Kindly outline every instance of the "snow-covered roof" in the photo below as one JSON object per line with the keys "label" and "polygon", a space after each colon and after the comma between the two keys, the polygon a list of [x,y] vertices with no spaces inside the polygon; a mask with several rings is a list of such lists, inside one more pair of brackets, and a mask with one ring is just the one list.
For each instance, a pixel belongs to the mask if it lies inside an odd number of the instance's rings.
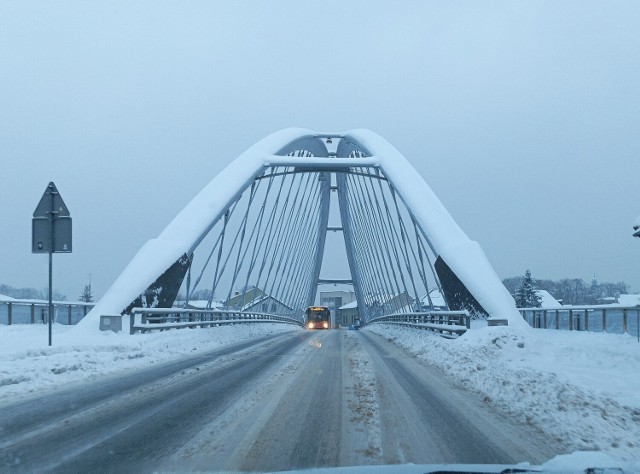
{"label": "snow-covered roof", "polygon": [[599,303],[601,302],[605,304],[612,303],[617,303],[617,299],[614,297],[601,297],[603,298],[598,298],[597,301]]}
{"label": "snow-covered roof", "polygon": [[[206,309],[208,304],[208,300],[189,300],[188,305],[193,308],[200,309]],[[218,309],[222,307],[223,305],[220,301],[211,301],[211,308]],[[184,301],[178,302],[178,306],[182,308]]]}
{"label": "snow-covered roof", "polygon": [[245,304],[241,309],[242,311],[246,311],[255,306],[261,303],[266,300],[270,300],[274,301],[283,306],[289,309],[291,309],[290,307],[281,301],[269,295],[264,294],[259,296],[251,301]]}
{"label": "snow-covered roof", "polygon": [[0,301],[8,302],[11,301],[15,301],[15,299],[6,295],[2,294],[0,294]]}
{"label": "snow-covered roof", "polygon": [[357,302],[357,300],[355,300],[351,302],[341,306],[340,308],[339,306],[339,310],[350,309],[356,308],[358,307]]}
{"label": "snow-covered roof", "polygon": [[541,299],[541,308],[559,308],[563,306],[555,299],[548,291],[539,289],[535,291]]}
{"label": "snow-covered roof", "polygon": [[620,294],[618,298],[618,301],[619,305],[624,306],[636,306],[640,305],[640,294]]}

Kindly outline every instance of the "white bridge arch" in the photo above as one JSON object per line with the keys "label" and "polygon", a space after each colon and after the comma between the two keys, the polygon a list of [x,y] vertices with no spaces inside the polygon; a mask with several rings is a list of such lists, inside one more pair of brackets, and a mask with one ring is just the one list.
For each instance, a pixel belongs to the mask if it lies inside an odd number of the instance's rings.
{"label": "white bridge arch", "polygon": [[[355,227],[368,224],[380,228],[385,227],[399,242],[410,234],[406,227],[395,231],[392,224],[375,225],[376,217],[368,214],[368,206],[379,207],[380,217],[396,215],[385,202],[383,207],[371,193],[375,187],[361,188],[361,197],[354,197],[359,184],[349,179],[350,174],[385,180],[390,192],[386,191],[397,207],[396,193],[415,229],[415,246],[403,253],[387,248],[389,266],[395,259],[399,273],[401,266],[423,279],[427,286],[427,271],[418,267],[412,272],[412,265],[429,249],[435,260],[433,275],[450,309],[465,309],[508,321],[511,326],[524,327],[525,323],[516,309],[512,298],[502,284],[478,243],[469,239],[430,188],[409,163],[392,145],[375,133],[362,129],[339,133],[318,133],[304,129],[292,128],[279,131],[256,143],[226,167],[181,211],[157,238],[147,241],[81,324],[97,324],[100,315],[123,313],[138,305],[166,307],[172,304],[188,269],[190,278],[194,252],[216,225],[224,226],[216,244],[220,252],[214,276],[214,288],[218,277],[227,217],[243,196],[251,193],[250,205],[255,183],[262,178],[281,175],[310,173],[317,178],[308,187],[317,188],[313,198],[320,202],[311,228],[317,235],[305,245],[313,249],[308,262],[299,264],[308,270],[304,287],[284,305],[294,311],[307,304],[312,304],[320,275],[328,217],[329,193],[337,190],[348,261],[359,308],[371,308],[371,294],[392,293],[392,282],[376,283],[383,267],[367,267],[373,256],[358,253],[362,247],[390,246],[393,236],[372,236],[365,243]],[[248,254],[267,254],[266,247],[258,247],[259,236],[255,237],[253,250],[242,249],[249,206],[247,206],[237,257],[238,262]],[[401,275],[386,278],[401,279],[407,289],[413,286]],[[261,224],[265,215],[263,203],[259,219]],[[238,263],[232,279],[237,283]],[[404,227],[404,222],[395,220],[396,227]],[[361,220],[350,215],[362,212]],[[306,189],[301,180],[297,188]],[[331,176],[336,176],[333,187]]]}

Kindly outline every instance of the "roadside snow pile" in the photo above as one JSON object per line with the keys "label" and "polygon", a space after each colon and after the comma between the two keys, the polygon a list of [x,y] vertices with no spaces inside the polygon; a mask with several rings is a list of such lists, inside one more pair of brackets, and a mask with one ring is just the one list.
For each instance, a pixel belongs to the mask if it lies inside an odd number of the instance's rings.
{"label": "roadside snow pile", "polygon": [[75,332],[68,326],[54,325],[53,346],[49,348],[47,325],[24,325],[0,326],[0,400],[6,402],[28,393],[39,392],[53,387],[84,380],[94,380],[114,373],[144,368],[152,364],[209,351],[228,344],[273,333],[296,331],[297,327],[285,324],[261,323],[223,326],[206,329],[185,329],[134,335],[99,332],[90,335]]}
{"label": "roadside snow pile", "polygon": [[447,340],[431,333],[390,325],[374,325],[364,328],[385,337],[441,370],[465,388],[481,395],[486,402],[507,413],[519,422],[536,426],[548,435],[550,441],[567,448],[567,452],[580,451],[602,451],[620,460],[629,461],[640,461],[640,344],[636,339],[626,335],[546,330],[531,330],[520,333],[508,327],[473,329],[457,340]]}

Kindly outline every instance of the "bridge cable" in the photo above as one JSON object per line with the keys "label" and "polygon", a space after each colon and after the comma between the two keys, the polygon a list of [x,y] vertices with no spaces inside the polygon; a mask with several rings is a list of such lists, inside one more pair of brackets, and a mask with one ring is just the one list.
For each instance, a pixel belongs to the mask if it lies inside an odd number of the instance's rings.
{"label": "bridge cable", "polygon": [[[312,207],[309,211],[305,210],[301,213],[307,217],[307,226],[301,227],[302,231],[297,233],[298,237],[296,246],[293,250],[293,255],[298,255],[291,264],[287,266],[287,271],[284,277],[285,280],[295,282],[285,287],[289,289],[284,294],[285,299],[295,302],[294,307],[302,307],[304,302],[299,300],[306,298],[313,284],[314,275],[312,271],[316,254],[319,250],[318,245],[318,240],[312,231],[313,227],[319,228],[319,224],[314,226],[315,222],[320,222],[320,215],[322,204],[322,183],[316,187],[316,188],[307,208]],[[308,249],[306,253],[301,250]],[[305,280],[304,275],[308,275]]]}
{"label": "bridge cable", "polygon": [[[389,187],[396,211],[400,227],[401,236],[403,244],[403,253],[408,274],[411,281],[415,296],[415,301],[417,305],[422,300],[420,300],[413,276],[412,268],[407,247],[407,234],[405,225],[398,204],[395,191],[391,183],[387,183]],[[414,260],[416,259],[416,255],[410,240],[408,245]],[[423,283],[426,287],[426,282],[423,277]],[[420,270],[418,267],[418,271],[420,274]]]}
{"label": "bridge cable", "polygon": [[401,295],[401,288],[391,254],[389,242],[389,236],[386,230],[385,220],[384,220],[381,206],[377,196],[374,192],[372,197],[372,189],[370,180],[363,179],[362,187],[364,188],[363,195],[366,194],[367,201],[376,205],[369,207],[371,217],[376,223],[373,228],[377,237],[377,247],[387,265],[387,278],[389,278],[389,269],[392,277],[388,282],[396,285],[390,293],[384,296],[383,313],[386,313],[384,309],[384,303],[388,304],[391,300],[391,305],[396,306],[393,300],[394,294]]}
{"label": "bridge cable", "polygon": [[[285,202],[286,207],[283,210],[284,225],[278,226],[278,232],[274,240],[276,243],[273,250],[272,259],[267,275],[265,286],[265,290],[268,290],[267,294],[277,299],[277,297],[273,291],[275,283],[278,278],[278,274],[280,269],[282,256],[281,247],[288,245],[290,234],[290,228],[293,224],[292,215],[295,212],[299,194],[302,188],[302,181],[305,175],[297,175],[296,178],[300,178],[290,206],[289,205],[290,194]],[[290,186],[293,191],[295,179]],[[274,274],[274,265],[276,265],[275,270]],[[307,176],[307,181],[309,180],[309,176]],[[273,279],[270,278],[273,274]],[[277,265],[274,263],[277,261]]]}
{"label": "bridge cable", "polygon": [[412,215],[411,218],[414,228],[416,236],[416,241],[418,252],[420,264],[421,274],[425,286],[427,299],[428,299],[430,311],[434,311],[434,307],[432,299],[430,294],[430,290],[426,276],[426,273],[424,267],[424,259],[422,249],[420,243],[420,238],[415,220]]}
{"label": "bridge cable", "polygon": [[[435,282],[442,297],[447,305],[449,309],[445,294],[442,288],[440,280],[436,274],[434,266],[431,261],[430,255],[428,251],[425,247],[422,238],[426,238],[422,230],[418,228],[417,221],[416,223],[414,219],[414,225],[415,227],[419,245],[421,246],[426,257]],[[433,250],[429,242],[427,242],[432,250]],[[421,232],[422,233],[422,237],[420,237]]]}
{"label": "bridge cable", "polygon": [[[401,266],[401,261],[397,249],[398,247],[402,248],[400,240],[397,234],[397,230],[394,225],[393,219],[389,208],[386,196],[383,190],[381,181],[378,182],[381,192],[381,197],[387,217],[387,219],[382,221],[386,224],[386,232],[385,234],[389,242],[389,246],[393,252],[393,254],[403,288],[406,295],[410,296]],[[398,304],[396,308],[397,311],[401,311],[404,307],[401,302],[401,294],[399,294],[397,300]],[[373,181],[369,184],[373,187]]]}
{"label": "bridge cable", "polygon": [[[280,236],[283,227],[282,223],[288,207],[288,203],[293,187],[293,185],[297,175],[291,175],[291,184],[289,185],[283,205],[279,208],[276,207],[279,216],[271,222],[270,225],[268,238],[266,242],[266,248],[259,271],[256,286],[260,288],[263,273],[271,253],[271,262],[267,270],[266,280],[264,285],[265,289],[269,284],[270,278],[270,274],[277,246],[277,240]],[[283,187],[288,176],[283,177]],[[274,226],[276,230],[274,235]]]}
{"label": "bridge cable", "polygon": [[[297,208],[292,206],[288,222],[287,231],[280,247],[284,250],[280,254],[276,270],[276,275],[272,283],[271,292],[279,298],[282,298],[282,284],[287,274],[287,264],[291,258],[299,257],[298,253],[299,245],[303,240],[301,236],[309,235],[309,233],[301,232],[294,232],[298,227],[302,228],[303,223],[310,218],[309,205],[313,203],[312,192],[304,193],[300,201],[300,206],[303,210],[299,210],[295,217],[291,215]],[[315,173],[307,173],[307,184],[315,175]],[[275,292],[273,289],[276,283],[277,276],[280,276]],[[298,237],[296,245],[292,242],[296,237]],[[280,273],[280,269],[285,262],[282,274]],[[293,202],[297,203],[298,192]],[[300,183],[298,191],[304,186]],[[308,189],[308,185],[303,188]]]}
{"label": "bridge cable", "polygon": [[255,179],[251,185],[247,207],[241,226],[240,237],[234,270],[228,293],[227,301],[231,299],[231,294],[241,267],[240,256],[241,258],[242,251],[248,220],[249,213],[251,209],[251,205],[254,199],[261,182],[256,182]]}
{"label": "bridge cable", "polygon": [[[356,209],[360,207],[361,211],[356,215],[360,217],[361,221],[362,239],[366,244],[364,248],[368,251],[369,255],[368,259],[373,262],[377,270],[371,275],[369,279],[373,287],[372,296],[372,304],[377,301],[381,306],[384,302],[378,301],[385,295],[381,294],[381,288],[388,296],[400,292],[399,286],[385,240],[381,235],[383,227],[380,223],[380,214],[381,210],[378,202],[372,199],[369,190],[363,182],[368,178],[361,178],[353,180],[359,192],[354,193],[354,201],[356,204]],[[387,279],[375,283],[375,276],[387,274]],[[371,238],[364,237],[369,234]],[[371,206],[374,202],[377,206]],[[395,282],[396,288],[392,288]],[[367,201],[363,202],[366,196]],[[391,274],[388,272],[391,268]]]}
{"label": "bridge cable", "polygon": [[[246,290],[249,286],[250,277],[256,262],[257,254],[259,246],[258,243],[260,234],[264,240],[264,232],[261,232],[265,210],[271,188],[274,181],[273,173],[269,179],[263,202],[262,203],[256,221],[256,225],[252,231],[252,237],[255,230],[257,232],[256,237],[249,262],[249,267],[247,271],[245,283],[243,287],[245,290],[242,295],[239,305],[242,309],[244,306],[246,295]],[[248,243],[247,250],[249,247]],[[244,261],[244,254],[243,259]]]}
{"label": "bridge cable", "polygon": [[[262,271],[264,267],[267,255],[269,251],[272,240],[268,238],[271,234],[275,223],[280,220],[275,218],[285,185],[287,176],[283,176],[280,183],[276,196],[269,215],[267,219],[267,227],[261,236],[259,244],[256,239],[257,249],[255,253],[255,259],[252,259],[247,276],[247,282],[248,282],[257,262],[257,260],[264,246],[263,261],[259,270],[255,287],[259,288]],[[265,194],[264,206],[266,207],[269,197],[269,193]],[[241,305],[244,306],[245,302],[245,295],[243,295]]]}
{"label": "bridge cable", "polygon": [[[370,247],[372,243],[371,239],[367,239],[365,235],[366,224],[361,224],[360,218],[363,213],[357,195],[356,180],[354,177],[347,175],[345,180],[347,187],[345,194],[348,209],[351,209],[348,213],[351,218],[353,233],[353,237],[356,244],[353,246],[354,250],[354,257],[359,268],[363,268],[362,279],[365,292],[364,296],[365,310],[368,313],[367,305],[373,306],[376,301],[376,294],[378,291],[373,281],[373,275],[379,272],[379,267],[380,259],[373,256]],[[376,261],[379,265],[376,269]]]}

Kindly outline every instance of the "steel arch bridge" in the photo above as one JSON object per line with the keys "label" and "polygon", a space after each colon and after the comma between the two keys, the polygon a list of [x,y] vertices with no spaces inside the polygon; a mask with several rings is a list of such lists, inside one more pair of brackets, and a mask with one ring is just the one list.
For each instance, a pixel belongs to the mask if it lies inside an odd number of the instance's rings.
{"label": "steel arch bridge", "polygon": [[[440,294],[446,302],[438,308],[482,314],[522,327],[523,322],[512,300],[477,243],[470,240],[407,160],[387,141],[371,131],[360,129],[342,133],[321,133],[294,128],[281,130],[256,143],[219,173],[173,220],[159,236],[144,245],[81,324],[95,324],[100,315],[130,313],[133,308],[171,308],[180,292],[185,306],[197,298],[206,309],[214,308],[264,312],[302,322],[304,309],[314,303],[319,282],[352,283],[363,324],[382,316],[434,310],[436,305],[430,295]],[[338,280],[321,278],[327,232],[342,232],[350,278]],[[340,225],[329,225],[330,218],[339,220]]]}

